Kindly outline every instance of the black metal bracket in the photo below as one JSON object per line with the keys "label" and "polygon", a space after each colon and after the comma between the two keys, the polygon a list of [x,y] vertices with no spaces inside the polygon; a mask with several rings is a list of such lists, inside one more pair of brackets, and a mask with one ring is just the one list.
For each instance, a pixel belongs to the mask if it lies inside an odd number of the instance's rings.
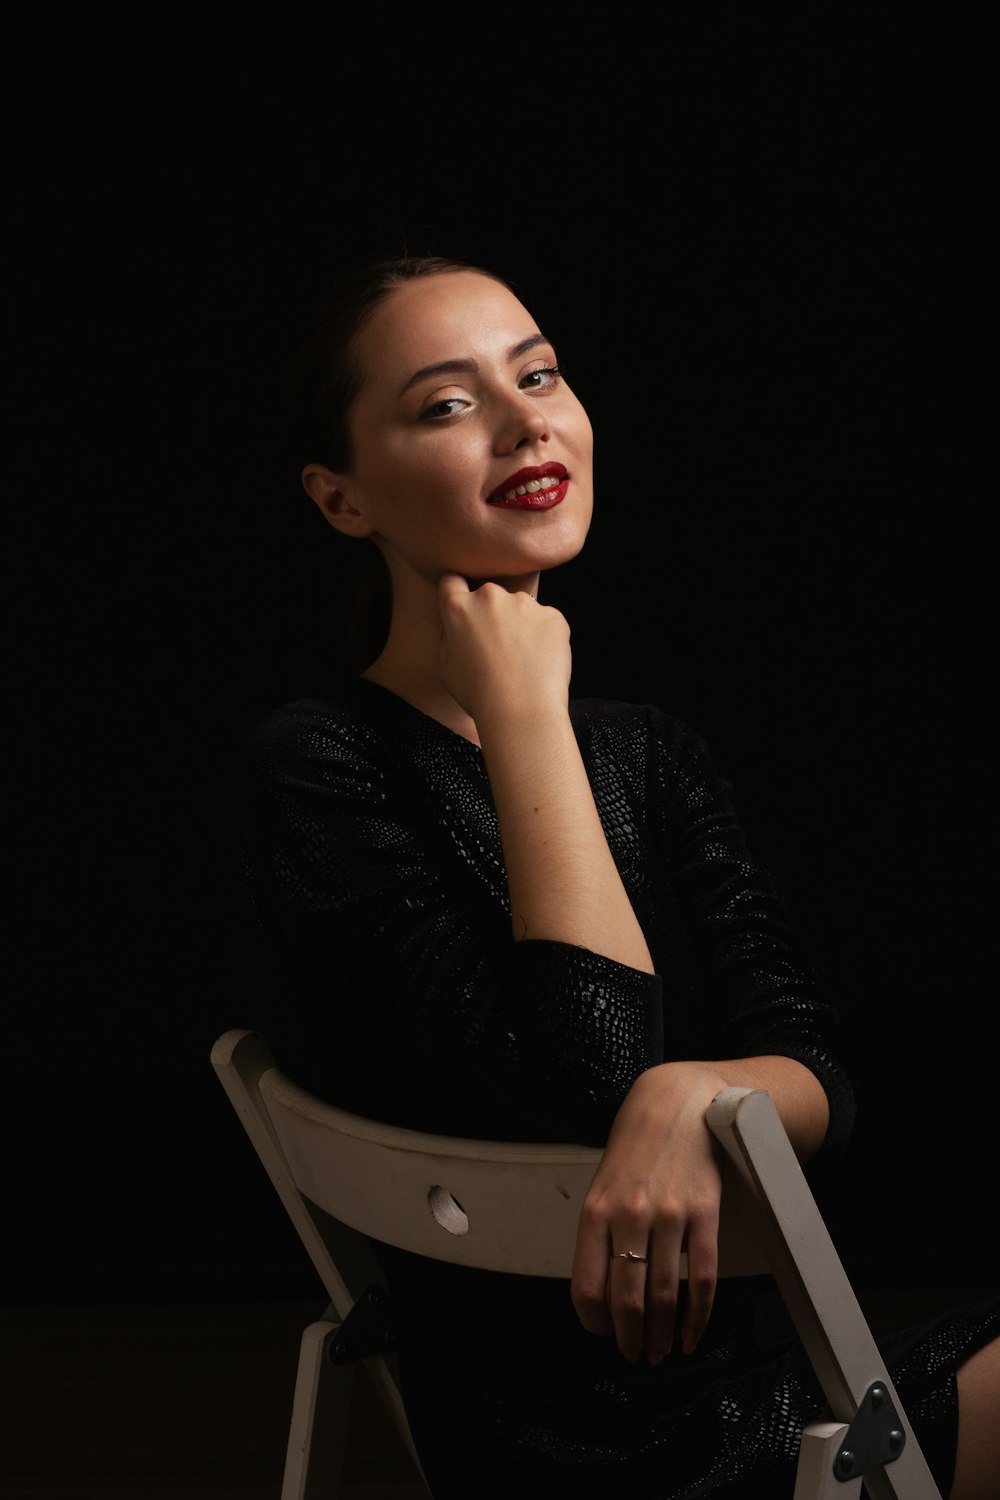
{"label": "black metal bracket", "polygon": [[872,1467],[885,1465],[897,1458],[905,1446],[906,1436],[901,1420],[885,1385],[877,1380],[868,1387],[834,1460],[834,1475],[838,1481],[854,1480]]}
{"label": "black metal bracket", "polygon": [[386,1354],[396,1346],[396,1333],[391,1317],[389,1295],[385,1287],[374,1283],[363,1291],[339,1327],[337,1334],[328,1344],[328,1358],[336,1365],[347,1365],[364,1358]]}

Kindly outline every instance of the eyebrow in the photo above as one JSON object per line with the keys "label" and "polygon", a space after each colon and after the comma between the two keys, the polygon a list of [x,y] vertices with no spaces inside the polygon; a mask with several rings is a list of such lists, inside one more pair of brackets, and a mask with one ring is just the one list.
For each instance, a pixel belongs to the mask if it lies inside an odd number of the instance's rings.
{"label": "eyebrow", "polygon": [[[453,373],[475,373],[479,367],[476,360],[467,359],[451,359],[423,367],[410,376],[400,391],[400,397],[419,381],[437,375]],[[512,362],[531,349],[551,342],[543,333],[536,333],[514,345],[507,352],[507,361]]]}

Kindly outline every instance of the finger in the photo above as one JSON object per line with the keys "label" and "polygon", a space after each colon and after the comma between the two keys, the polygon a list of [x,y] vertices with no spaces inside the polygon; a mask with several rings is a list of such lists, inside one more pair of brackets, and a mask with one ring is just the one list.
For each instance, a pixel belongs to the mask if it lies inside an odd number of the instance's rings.
{"label": "finger", "polygon": [[445,572],[440,576],[438,583],[438,594],[439,604],[444,604],[451,601],[458,601],[470,592],[469,584],[466,578],[461,574]]}
{"label": "finger", "polygon": [[681,1346],[683,1353],[690,1354],[695,1350],[708,1324],[715,1298],[718,1278],[718,1216],[694,1218],[689,1225],[687,1250],[688,1266],[687,1300],[682,1321]]}
{"label": "finger", "polygon": [[443,573],[438,582],[438,605],[442,643],[446,640],[451,632],[458,628],[463,617],[463,606],[467,606],[471,591],[468,582],[463,575],[455,573]]}
{"label": "finger", "polygon": [[659,1365],[671,1351],[675,1338],[681,1283],[682,1223],[660,1220],[650,1241],[649,1263],[647,1271],[645,1321],[645,1349],[650,1364]]}
{"label": "finger", "polygon": [[585,1200],[578,1225],[571,1279],[571,1299],[580,1322],[587,1331],[602,1336],[610,1335],[614,1330],[609,1308],[610,1236],[605,1219],[590,1200]]}
{"label": "finger", "polygon": [[[632,1363],[641,1359],[645,1346],[645,1324],[647,1265],[644,1260],[622,1259],[618,1251],[612,1259],[609,1280],[609,1301],[617,1344],[622,1355]],[[644,1251],[634,1253],[646,1255]]]}

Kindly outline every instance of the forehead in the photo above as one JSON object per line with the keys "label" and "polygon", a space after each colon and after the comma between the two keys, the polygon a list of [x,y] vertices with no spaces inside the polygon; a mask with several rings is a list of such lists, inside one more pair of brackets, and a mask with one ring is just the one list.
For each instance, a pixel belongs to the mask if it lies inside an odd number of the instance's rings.
{"label": "forehead", "polygon": [[384,299],[356,342],[365,385],[389,385],[399,389],[414,372],[424,366],[450,359],[500,357],[515,343],[537,330],[535,321],[512,291],[490,277],[474,272],[446,272],[418,278],[397,287]]}

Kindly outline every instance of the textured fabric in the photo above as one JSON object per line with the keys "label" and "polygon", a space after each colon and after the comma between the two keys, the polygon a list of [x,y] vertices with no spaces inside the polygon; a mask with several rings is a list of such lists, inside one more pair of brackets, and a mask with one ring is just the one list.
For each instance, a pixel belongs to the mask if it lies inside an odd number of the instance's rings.
{"label": "textured fabric", "polygon": [[[559,941],[513,941],[497,820],[481,750],[374,683],[355,678],[327,698],[300,699],[269,714],[246,740],[234,772],[253,903],[295,980],[283,1029],[271,1039],[283,1068],[305,1086],[350,1110],[410,1127],[478,1138],[604,1142],[621,1101],[640,1072],[663,1060],[784,1054],[812,1068],[830,1099],[830,1129],[809,1176],[830,1172],[849,1137],[856,1109],[852,1071],[837,1014],[796,944],[777,885],[751,858],[730,795],[699,735],[655,706],[582,699],[572,705],[573,722],[607,838],[654,957],[654,977]],[[612,1341],[587,1335],[575,1317],[566,1282],[509,1277],[441,1265],[375,1245],[392,1289],[406,1407],[437,1500],[568,1494],[612,1500],[791,1497],[799,1430],[823,1409],[823,1398],[766,1281],[724,1283],[708,1334],[695,1356],[671,1356],[658,1371],[624,1361]],[[955,1369],[961,1357],[999,1329],[993,1304],[903,1334],[890,1346],[901,1396],[919,1403],[920,1435],[944,1492],[955,1456]]]}

